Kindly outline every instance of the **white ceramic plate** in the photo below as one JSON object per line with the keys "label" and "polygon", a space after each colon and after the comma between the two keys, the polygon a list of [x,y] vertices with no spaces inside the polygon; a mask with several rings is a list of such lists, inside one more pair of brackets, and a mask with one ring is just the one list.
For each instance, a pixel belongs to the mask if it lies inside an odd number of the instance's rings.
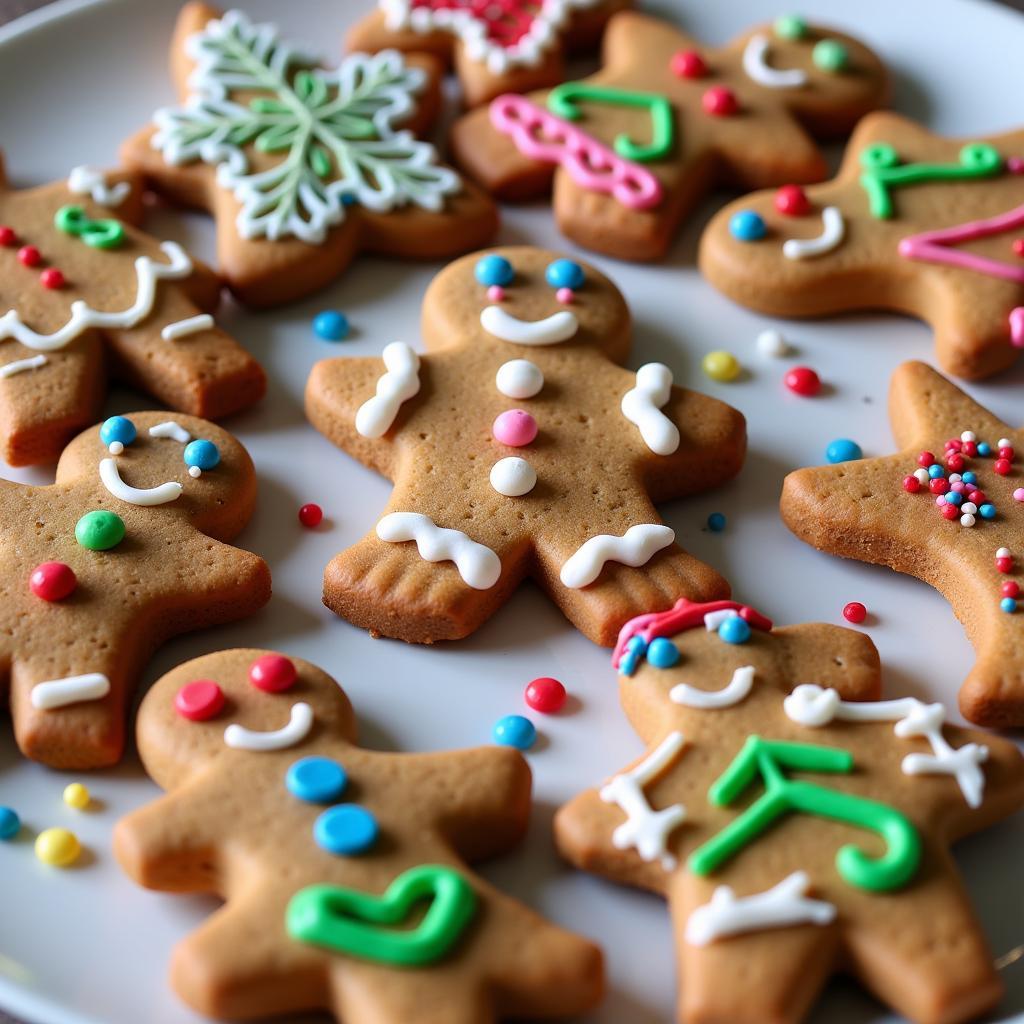
{"label": "white ceramic plate", "polygon": [[[533,907],[603,943],[608,955],[610,993],[590,1024],[652,1024],[673,1019],[676,977],[667,910],[659,901],[568,870],[555,856],[550,839],[550,816],[563,801],[624,765],[641,747],[616,706],[616,681],[606,654],[575,633],[540,592],[528,585],[472,639],[431,649],[371,639],[320,606],[323,564],[377,520],[389,485],[333,448],[303,421],[301,392],[312,363],[334,353],[375,354],[395,338],[417,343],[420,299],[435,267],[360,259],[339,283],[306,302],[255,316],[226,305],[221,319],[268,367],[271,391],[262,405],[231,424],[254,456],[262,485],[257,516],[238,542],[267,557],[274,575],[274,599],[263,613],[247,622],[168,643],[146,672],[146,683],[187,658],[237,645],[273,646],[319,663],[343,681],[360,715],[365,743],[387,749],[440,749],[486,743],[497,717],[524,710],[522,687],[537,674],[559,676],[576,697],[572,712],[538,722],[544,739],[529,756],[535,773],[536,809],[526,847],[483,871]],[[726,573],[737,594],[783,623],[825,618],[840,623],[843,603],[860,599],[873,612],[868,630],[882,651],[889,694],[914,694],[951,702],[972,661],[971,651],[945,602],[927,587],[903,576],[819,555],[792,538],[776,516],[780,482],[789,468],[821,461],[828,440],[850,435],[871,455],[892,450],[884,405],[889,371],[904,358],[933,359],[930,332],[919,323],[878,317],[783,325],[803,361],[819,369],[832,393],[811,402],[786,393],[780,380],[787,364],[758,358],[753,339],[769,322],[733,306],[700,281],[692,262],[707,204],[661,266],[632,266],[586,255],[618,280],[637,319],[633,366],[656,358],[672,366],[678,379],[741,407],[749,419],[751,451],[742,477],[723,491],[663,509],[684,546]],[[117,817],[158,795],[131,753],[120,768],[87,779],[101,806],[86,815],[63,806],[60,794],[69,777],[20,761],[5,725],[0,738],[0,803],[17,807],[28,825],[22,840],[0,846],[0,1005],[16,1016],[48,1024],[180,1024],[197,1020],[168,990],[164,971],[170,948],[212,910],[214,901],[141,892],[119,874],[108,841]],[[113,164],[119,142],[171,96],[165,55],[177,2],[59,3],[0,31],[0,137],[15,181],[28,185],[63,177],[75,163]],[[970,0],[861,0],[805,2],[805,13],[857,32],[881,52],[896,74],[895,107],[942,131],[967,134],[1003,130],[1019,123],[1024,85],[1024,19],[1004,9]],[[1024,898],[1018,878],[1024,826],[1019,818],[959,846],[958,858],[997,956],[1024,942]],[[342,31],[370,2],[244,0],[243,7],[332,59],[340,52]],[[770,0],[685,4],[661,5],[696,35],[715,43],[780,12]],[[862,1024],[890,1019],[854,984],[834,983],[812,1019],[820,1024]],[[58,823],[76,829],[89,851],[81,866],[62,872],[43,866],[32,854],[31,836]],[[507,210],[500,240],[566,247],[541,206]],[[1024,421],[1023,368],[970,390],[1008,421]],[[213,235],[207,219],[160,213],[147,226],[212,259]],[[714,385],[698,369],[704,352],[725,346],[749,367],[737,384]],[[352,340],[335,346],[313,338],[310,318],[323,307],[344,309],[355,327]],[[1024,1007],[1024,966],[1009,966],[1002,1020],[1015,1019]],[[313,500],[325,507],[329,522],[309,533],[295,521],[298,505]],[[109,412],[148,406],[136,396],[120,393],[109,400]],[[728,514],[728,530],[717,535],[701,529],[714,509]],[[53,475],[48,469],[4,474],[23,481],[47,482]]]}

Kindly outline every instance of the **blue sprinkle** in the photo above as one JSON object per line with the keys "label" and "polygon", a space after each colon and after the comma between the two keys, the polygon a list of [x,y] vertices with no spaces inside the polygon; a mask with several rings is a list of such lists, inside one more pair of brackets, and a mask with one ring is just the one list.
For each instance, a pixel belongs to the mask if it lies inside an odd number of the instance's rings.
{"label": "blue sprinkle", "polygon": [[726,516],[722,513],[718,512],[714,512],[709,515],[707,519],[707,527],[712,532],[722,532],[726,528],[727,522]]}
{"label": "blue sprinkle", "polygon": [[316,315],[313,321],[313,331],[321,339],[334,342],[342,341],[349,335],[350,326],[347,317],[341,311],[325,310]]}
{"label": "blue sprinkle", "polygon": [[1000,607],[1003,612],[1008,613],[1013,613],[1017,611],[1017,600],[1011,597],[1004,597],[1000,602]]}
{"label": "blue sprinkle", "polygon": [[750,242],[763,239],[767,233],[767,227],[762,217],[756,212],[749,210],[742,210],[732,216],[729,222],[729,229],[732,236],[739,241]]}
{"label": "blue sprinkle", "polygon": [[576,262],[566,259],[558,259],[549,264],[545,272],[546,281],[552,288],[568,288],[574,291],[582,287],[585,280],[585,274],[583,268]]}
{"label": "blue sprinkle", "polygon": [[992,450],[990,444],[987,442],[977,442],[977,452],[979,456],[985,457],[990,455]]}
{"label": "blue sprinkle", "polygon": [[313,803],[332,803],[339,799],[343,792],[347,783],[347,777],[344,768],[337,762],[329,758],[317,756],[309,756],[293,762],[287,770],[285,780],[286,787],[291,794],[303,801]]}
{"label": "blue sprinkle", "polygon": [[942,466],[937,463],[933,463],[928,469],[929,478],[934,479],[946,476]]}
{"label": "blue sprinkle", "polygon": [[370,848],[376,841],[379,831],[376,820],[372,813],[355,804],[341,804],[325,811],[319,816],[314,824],[313,833],[316,843],[323,849],[330,853],[341,856],[359,854]]}
{"label": "blue sprinkle", "polygon": [[492,732],[492,737],[495,743],[506,746],[511,746],[521,750],[527,750],[532,747],[536,739],[536,728],[530,720],[520,715],[509,715],[500,719],[494,726]]}
{"label": "blue sprinkle", "polygon": [[983,519],[990,520],[995,518],[996,514],[996,507],[991,503],[984,503],[979,507],[978,512]]}
{"label": "blue sprinkle", "polygon": [[511,283],[514,277],[514,270],[510,262],[504,257],[494,254],[484,256],[476,263],[475,270],[476,279],[480,284],[488,287],[493,286],[505,286]]}
{"label": "blue sprinkle", "polygon": [[965,484],[973,484],[977,482],[977,475],[973,472],[969,471],[962,474],[961,480]]}
{"label": "blue sprinkle", "polygon": [[679,662],[681,656],[676,644],[667,638],[659,637],[652,640],[647,650],[647,662],[655,668],[663,669],[670,668]]}
{"label": "blue sprinkle", "polygon": [[829,463],[834,464],[862,459],[863,452],[859,444],[852,440],[844,438],[831,441],[826,450],[826,458]]}
{"label": "blue sprinkle", "polygon": [[220,463],[220,455],[217,446],[211,441],[204,439],[198,439],[189,443],[184,449],[183,458],[186,465],[190,467],[196,467],[203,471],[212,470]]}
{"label": "blue sprinkle", "polygon": [[731,644],[745,644],[751,637],[751,628],[747,622],[737,614],[724,620],[719,627],[718,632],[719,637],[724,641]]}
{"label": "blue sprinkle", "polygon": [[137,438],[137,429],[131,420],[123,416],[113,416],[104,421],[100,429],[100,439],[107,446],[117,441],[126,446],[131,444]]}
{"label": "blue sprinkle", "polygon": [[951,504],[959,507],[964,502],[964,497],[962,493],[951,491],[942,496],[945,499],[944,504]]}
{"label": "blue sprinkle", "polygon": [[341,202],[344,207],[348,207],[356,204],[358,200],[356,195],[351,192],[344,192],[341,196]]}
{"label": "blue sprinkle", "polygon": [[646,644],[643,638],[638,635],[630,638],[626,645],[620,660],[618,671],[620,675],[631,677],[635,672],[646,651]]}
{"label": "blue sprinkle", "polygon": [[20,819],[17,813],[11,808],[4,806],[0,806],[0,840],[11,840],[17,835],[21,827]]}

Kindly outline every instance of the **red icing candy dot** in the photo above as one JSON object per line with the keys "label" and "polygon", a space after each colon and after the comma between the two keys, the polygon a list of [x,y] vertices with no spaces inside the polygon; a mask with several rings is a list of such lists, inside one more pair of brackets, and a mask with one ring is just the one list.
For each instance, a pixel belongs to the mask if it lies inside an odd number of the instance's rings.
{"label": "red icing candy dot", "polygon": [[706,63],[701,55],[695,51],[677,51],[670,60],[670,69],[675,76],[682,78],[694,79],[704,77],[708,70]]}
{"label": "red icing candy dot", "polygon": [[41,262],[41,254],[37,247],[30,245],[26,245],[19,249],[17,255],[18,260],[26,267],[33,267],[37,265]]}
{"label": "red icing candy dot", "polygon": [[911,474],[903,478],[903,489],[910,493],[916,493],[920,491],[921,484],[919,480]]}
{"label": "red icing candy dot", "polygon": [[1020,594],[1020,585],[1014,581],[1006,581],[1001,584],[1001,594],[1006,597],[1017,598]]}
{"label": "red icing candy dot", "polygon": [[249,671],[249,679],[252,685],[263,691],[273,693],[282,692],[294,685],[297,677],[297,671],[292,661],[283,655],[275,654],[267,654],[256,659],[251,665]]}
{"label": "red icing candy dot", "polygon": [[303,526],[311,529],[316,527],[322,522],[323,516],[323,512],[320,506],[314,503],[307,503],[300,507],[298,514],[299,521]]}
{"label": "red icing candy dot", "polygon": [[998,458],[993,466],[995,472],[1000,475],[1008,475],[1012,468],[1010,460],[1006,458]]}
{"label": "red icing candy dot", "polygon": [[947,467],[953,472],[959,472],[963,470],[966,464],[964,457],[960,454],[955,452],[948,455],[946,462],[947,462]]}
{"label": "red icing candy dot", "polygon": [[76,589],[77,581],[74,571],[66,564],[58,562],[47,562],[39,565],[31,573],[29,583],[31,591],[37,596],[46,601],[59,601],[69,596]]}
{"label": "red icing candy dot", "polygon": [[174,698],[174,706],[178,713],[190,721],[203,721],[214,717],[223,707],[225,700],[224,693],[218,684],[210,680],[197,680],[181,686]]}
{"label": "red icing candy dot", "polygon": [[948,480],[943,477],[937,477],[929,480],[929,489],[932,493],[937,495],[941,494],[945,494],[949,491],[950,487]]}
{"label": "red icing candy dot", "polygon": [[10,247],[17,243],[17,236],[14,230],[9,225],[0,225],[0,246]]}
{"label": "red icing candy dot", "polygon": [[995,564],[998,571],[1005,574],[1011,572],[1013,568],[1013,559],[1009,557],[997,557],[995,560]]}
{"label": "red icing candy dot", "polygon": [[926,451],[922,451],[917,459],[918,465],[924,468],[930,467],[935,461],[933,453]]}
{"label": "red icing candy dot", "polygon": [[56,268],[48,268],[41,272],[40,277],[40,283],[45,287],[49,289],[58,289],[63,287],[65,283],[65,278],[62,272]]}
{"label": "red icing candy dot", "polygon": [[1014,449],[1010,446],[1004,446],[999,448],[997,454],[999,459],[1006,459],[1012,461],[1014,457]]}
{"label": "red icing candy dot", "polygon": [[775,208],[781,213],[790,216],[803,216],[810,212],[811,205],[804,190],[799,185],[784,185],[776,191],[774,199]]}
{"label": "red icing candy dot", "polygon": [[544,713],[553,713],[558,711],[564,706],[566,699],[566,689],[558,680],[548,677],[539,677],[528,684],[525,691],[525,701],[531,709]]}
{"label": "red icing candy dot", "polygon": [[800,366],[789,370],[784,377],[784,381],[787,388],[797,394],[807,397],[815,396],[820,391],[821,383],[819,376],[812,368]]}
{"label": "red icing candy dot", "polygon": [[958,507],[952,504],[944,504],[941,509],[941,514],[948,520],[958,519],[961,513]]}
{"label": "red icing candy dot", "polygon": [[1024,257],[1024,239],[1015,239],[1012,246],[1014,254],[1020,257]]}
{"label": "red icing candy dot", "polygon": [[843,615],[846,620],[852,623],[857,624],[864,622],[867,612],[865,605],[859,602],[854,601],[846,604],[843,609]]}
{"label": "red icing candy dot", "polygon": [[739,105],[736,97],[732,90],[724,86],[712,86],[706,90],[702,97],[702,105],[705,112],[713,116],[731,116],[738,111]]}

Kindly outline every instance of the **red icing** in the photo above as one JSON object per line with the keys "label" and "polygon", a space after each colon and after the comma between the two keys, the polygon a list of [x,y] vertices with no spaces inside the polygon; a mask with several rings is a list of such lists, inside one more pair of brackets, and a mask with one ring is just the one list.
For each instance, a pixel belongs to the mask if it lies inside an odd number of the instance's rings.
{"label": "red icing", "polygon": [[671,636],[689,629],[703,626],[705,616],[711,612],[733,610],[752,627],[765,631],[772,630],[772,622],[751,607],[729,600],[706,602],[694,602],[681,597],[670,610],[642,615],[629,620],[620,630],[612,659],[613,666],[618,668],[627,644],[634,636],[641,636],[647,645],[653,638]]}
{"label": "red icing", "polygon": [[59,601],[69,596],[76,589],[77,581],[74,571],[67,564],[56,562],[47,562],[41,564],[34,569],[30,577],[30,589],[37,596],[46,601]]}
{"label": "red icing", "polygon": [[175,708],[180,715],[188,720],[197,722],[209,719],[218,714],[225,702],[224,692],[216,682],[209,680],[196,680],[182,686],[175,695],[174,702]]}
{"label": "red icing", "polygon": [[483,24],[487,40],[504,49],[514,47],[528,34],[537,16],[541,13],[542,3],[538,0],[412,0],[410,6],[412,10],[428,10],[432,12],[449,11],[464,11]]}
{"label": "red icing", "polygon": [[297,671],[292,661],[284,656],[277,654],[267,654],[256,659],[251,665],[249,671],[249,680],[253,686],[265,692],[277,693],[287,690],[294,685],[297,678]]}

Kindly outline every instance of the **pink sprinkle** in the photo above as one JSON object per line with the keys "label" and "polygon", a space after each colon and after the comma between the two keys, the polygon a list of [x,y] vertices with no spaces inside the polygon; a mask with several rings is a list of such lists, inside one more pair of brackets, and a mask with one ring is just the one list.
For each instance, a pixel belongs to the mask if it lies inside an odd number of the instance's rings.
{"label": "pink sprinkle", "polygon": [[505,297],[505,291],[503,287],[499,285],[493,285],[488,288],[487,293],[488,299],[493,302],[501,302]]}
{"label": "pink sprinkle", "polygon": [[1017,156],[1012,156],[1007,159],[1007,168],[1010,173],[1017,174],[1024,173],[1024,158]]}
{"label": "pink sprinkle", "polygon": [[569,304],[574,300],[574,293],[572,289],[565,287],[557,289],[556,294],[556,298],[560,303]]}
{"label": "pink sprinkle", "polygon": [[964,493],[967,489],[967,485],[963,484],[962,481],[956,481],[951,486],[951,490],[958,493]]}
{"label": "pink sprinkle", "polygon": [[946,504],[947,500],[945,495],[941,494],[936,497],[935,502],[936,506],[942,507]]}
{"label": "pink sprinkle", "polygon": [[1016,488],[1013,493],[1013,497],[1016,501],[1020,502],[1024,502],[1024,488]]}
{"label": "pink sprinkle", "polygon": [[514,447],[519,447],[530,444],[536,437],[538,432],[538,426],[533,416],[522,410],[514,409],[501,413],[495,420],[492,428],[493,436],[498,442]]}

